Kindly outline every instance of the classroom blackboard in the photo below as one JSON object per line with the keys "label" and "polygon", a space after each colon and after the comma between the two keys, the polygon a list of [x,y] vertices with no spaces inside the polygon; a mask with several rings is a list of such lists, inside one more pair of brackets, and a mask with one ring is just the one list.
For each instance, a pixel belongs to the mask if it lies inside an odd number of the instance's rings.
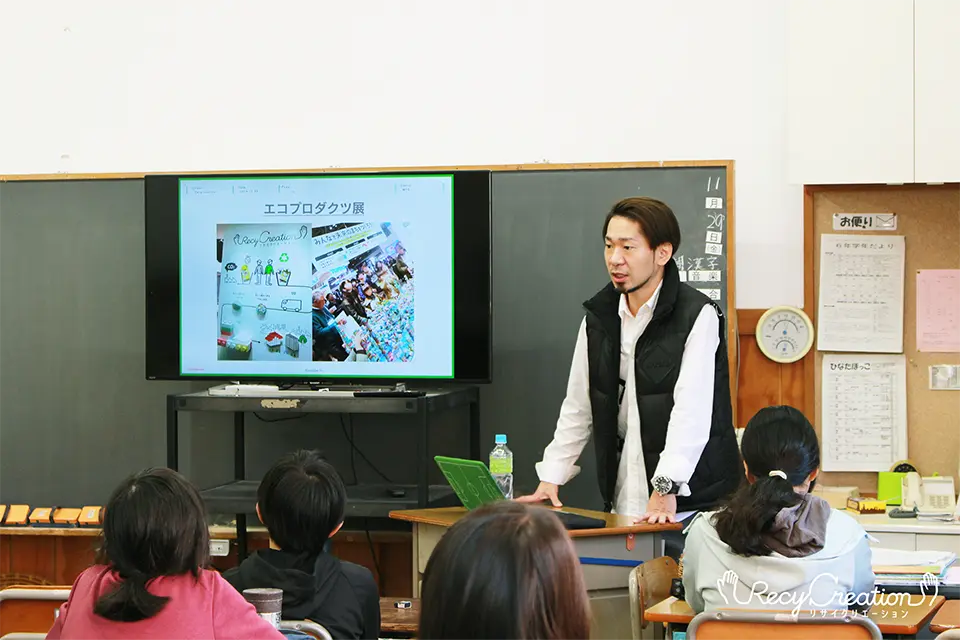
{"label": "classroom blackboard", "polygon": [[[0,182],[0,324],[0,425],[0,503],[99,505],[123,476],[142,467],[165,464],[165,394],[203,389],[207,384],[144,381],[144,272],[143,181],[133,175],[117,179]],[[603,259],[602,222],[613,203],[626,196],[641,195],[662,199],[675,210],[683,232],[677,263],[692,286],[714,291],[728,319],[733,317],[734,291],[732,161],[641,165],[493,167],[493,383],[481,388],[482,451],[492,448],[495,433],[505,433],[515,456],[515,481],[517,494],[536,488],[535,464],[553,434],[585,301],[608,282]],[[321,447],[346,478],[351,478],[350,449],[338,420],[316,415],[269,425],[250,415],[247,420],[247,473],[257,479],[280,453],[299,447]],[[227,481],[232,473],[230,416],[186,414],[181,468],[203,487]],[[356,417],[351,425],[366,457],[395,483],[413,482],[413,463],[400,452],[413,453],[411,425],[402,418]],[[466,417],[453,412],[435,424],[430,454],[466,457]],[[566,504],[601,509],[590,446],[579,461],[583,472],[561,494]],[[364,462],[356,466],[362,482],[380,480]],[[736,339],[728,322],[728,351],[735,356]]]}
{"label": "classroom blackboard", "polygon": [[[662,200],[672,208],[680,223],[682,239],[675,258],[682,279],[709,296],[729,317],[734,309],[728,309],[729,263],[730,246],[727,171],[725,166],[690,167],[688,166],[639,168],[501,172],[493,174],[494,219],[510,235],[504,236],[498,229],[497,237],[512,243],[520,240],[519,234],[534,236],[530,247],[538,247],[537,262],[548,266],[567,255],[583,253],[587,263],[592,260],[602,266],[602,221],[614,202],[629,196],[645,196]],[[582,296],[590,291],[589,282],[585,281]],[[537,245],[541,238],[550,240],[545,245]],[[592,282],[598,289],[603,281]]]}

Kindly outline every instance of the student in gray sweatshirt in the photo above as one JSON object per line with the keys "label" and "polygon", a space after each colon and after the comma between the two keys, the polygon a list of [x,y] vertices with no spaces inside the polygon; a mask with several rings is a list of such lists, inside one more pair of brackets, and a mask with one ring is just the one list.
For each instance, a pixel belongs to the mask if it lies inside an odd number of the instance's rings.
{"label": "student in gray sweatshirt", "polygon": [[683,567],[683,582],[686,600],[696,612],[728,608],[791,610],[804,614],[814,610],[867,609],[875,583],[867,534],[856,520],[844,512],[832,509],[823,499],[810,494],[819,472],[820,452],[815,431],[803,414],[793,407],[781,406],[763,408],[749,422],[742,436],[741,449],[748,480],[720,511],[699,513],[687,528]]}

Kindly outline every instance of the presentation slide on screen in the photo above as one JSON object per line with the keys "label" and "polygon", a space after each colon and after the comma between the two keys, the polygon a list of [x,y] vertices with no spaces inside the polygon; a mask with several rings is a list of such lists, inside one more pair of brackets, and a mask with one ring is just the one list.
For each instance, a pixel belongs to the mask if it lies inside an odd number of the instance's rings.
{"label": "presentation slide on screen", "polygon": [[223,178],[181,179],[180,186],[181,314],[181,373],[187,375],[326,378],[341,377],[453,377],[453,177],[441,176],[395,176]]}

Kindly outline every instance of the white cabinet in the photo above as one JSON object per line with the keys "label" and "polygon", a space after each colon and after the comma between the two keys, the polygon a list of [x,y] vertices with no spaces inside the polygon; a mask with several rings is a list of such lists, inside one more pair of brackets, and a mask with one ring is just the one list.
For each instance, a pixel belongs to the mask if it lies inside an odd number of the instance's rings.
{"label": "white cabinet", "polygon": [[870,541],[871,546],[906,551],[916,551],[916,534],[912,533],[894,533],[883,531],[870,531],[870,535],[877,541]]}
{"label": "white cabinet", "polygon": [[914,28],[915,40],[914,75],[915,98],[915,182],[960,182],[960,0],[915,0]]}
{"label": "white cabinet", "polygon": [[918,550],[924,550],[950,552],[954,553],[960,556],[960,536],[956,535],[940,534],[928,534],[926,535],[918,535],[916,545]]}
{"label": "white cabinet", "polygon": [[802,184],[914,182],[914,45],[913,40],[914,0],[790,0],[788,8],[787,73],[788,102],[787,127],[787,154],[788,182]]}

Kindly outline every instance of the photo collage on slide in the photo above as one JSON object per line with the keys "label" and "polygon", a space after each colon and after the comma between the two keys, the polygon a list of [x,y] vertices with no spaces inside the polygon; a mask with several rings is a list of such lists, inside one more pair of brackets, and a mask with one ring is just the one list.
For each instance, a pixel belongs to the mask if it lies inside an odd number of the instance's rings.
{"label": "photo collage on slide", "polygon": [[217,224],[218,291],[217,296],[217,360],[241,361],[410,362],[414,356],[414,269],[400,237],[409,224],[385,222],[352,222],[317,226],[299,223]]}

